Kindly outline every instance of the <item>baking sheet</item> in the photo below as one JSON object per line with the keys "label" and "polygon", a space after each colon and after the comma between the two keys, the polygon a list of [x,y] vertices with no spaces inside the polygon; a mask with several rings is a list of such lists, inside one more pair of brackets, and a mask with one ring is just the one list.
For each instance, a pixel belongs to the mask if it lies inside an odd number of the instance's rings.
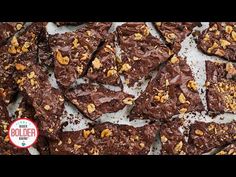
{"label": "baking sheet", "polygon": [[[197,83],[198,83],[198,88],[202,101],[206,109],[205,89],[204,85],[206,80],[205,69],[205,60],[218,61],[225,61],[217,57],[207,56],[197,49],[196,44],[192,35],[192,34],[184,40],[182,44],[182,48],[179,55],[187,58],[187,62],[190,66]],[[83,117],[73,105],[67,102],[66,101],[65,108],[66,111],[62,118],[61,123],[68,122],[67,126],[63,128],[63,131],[75,131],[86,128],[91,121]],[[133,106],[127,106],[123,109],[115,113],[109,113],[105,114],[95,121],[100,122],[110,122],[118,124],[124,124],[131,125],[137,127],[142,126],[149,122],[148,120],[135,120],[131,121],[126,117]],[[213,119],[206,114],[206,112],[200,113],[188,113],[183,116],[186,121],[186,125],[197,120],[201,121],[210,122],[212,121],[217,122],[229,122],[236,118],[236,116],[232,114],[221,114],[217,116]],[[49,22],[47,28],[49,34],[62,33],[75,30],[80,27],[64,26],[59,28],[53,23]],[[142,80],[141,86],[136,86],[129,88],[124,84],[124,91],[133,95],[137,98],[140,94],[146,87],[149,80]],[[151,149],[149,155],[156,155],[160,154],[160,150],[161,146],[159,137],[157,136],[156,140]],[[8,109],[11,115],[13,115],[19,104],[22,99],[20,95],[15,103],[9,105]],[[153,26],[151,22],[147,22],[148,27],[149,26],[151,34],[159,38],[160,36]],[[50,70],[50,81],[53,87],[58,88],[54,75],[52,70]],[[197,27],[193,29],[201,31],[205,29],[209,26],[209,22],[202,22],[202,27]],[[122,24],[122,22],[114,22],[110,30],[111,32],[115,31],[116,27]],[[33,148],[29,148],[30,153],[34,155],[39,154],[37,150]],[[83,79],[77,79],[76,85],[87,81]],[[119,90],[119,87],[107,86],[106,87],[112,90]],[[152,78],[156,75],[157,71],[151,72]],[[117,54],[119,57],[119,46],[117,46]],[[124,78],[121,76],[122,81],[124,82]]]}

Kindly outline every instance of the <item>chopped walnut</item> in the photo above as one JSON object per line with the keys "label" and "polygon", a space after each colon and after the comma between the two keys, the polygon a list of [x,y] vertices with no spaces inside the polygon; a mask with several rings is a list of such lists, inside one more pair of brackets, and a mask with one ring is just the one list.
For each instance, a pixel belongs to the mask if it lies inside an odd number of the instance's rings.
{"label": "chopped walnut", "polygon": [[165,143],[169,140],[165,137],[167,136],[162,135],[164,136],[161,136],[161,142],[164,143]]}
{"label": "chopped walnut", "polygon": [[134,99],[130,97],[128,97],[124,99],[123,102],[124,104],[131,105],[133,104]]}
{"label": "chopped walnut", "polygon": [[182,92],[179,96],[179,99],[180,103],[184,104],[185,102],[186,104],[186,98]]}
{"label": "chopped walnut", "polygon": [[189,82],[188,80],[187,87],[195,91],[197,90],[197,83],[195,81],[191,80]]}
{"label": "chopped walnut", "polygon": [[79,75],[82,75],[83,71],[83,65],[79,66],[77,66],[76,69]]}
{"label": "chopped walnut", "polygon": [[89,112],[90,114],[94,112],[96,109],[95,105],[91,103],[92,104],[88,104],[87,107],[88,114]]}
{"label": "chopped walnut", "polygon": [[124,70],[126,72],[130,70],[131,68],[131,67],[128,63],[124,63],[126,64],[123,64],[121,69],[120,70],[121,74]]}
{"label": "chopped walnut", "polygon": [[16,70],[23,71],[26,69],[26,66],[25,66],[21,64],[17,63],[15,64]]}
{"label": "chopped walnut", "polygon": [[82,54],[82,57],[79,59],[82,60],[87,60],[89,58],[89,54],[87,53]]}
{"label": "chopped walnut", "polygon": [[178,113],[183,114],[187,112],[187,108],[183,108],[178,111],[180,112]]}
{"label": "chopped walnut", "polygon": [[215,41],[213,45],[211,46],[213,47],[208,48],[207,52],[210,53],[211,53],[213,49],[217,48],[219,46]]}
{"label": "chopped walnut", "polygon": [[150,32],[149,33],[149,28],[145,25],[144,24],[141,28],[143,31],[144,36],[148,36]]}
{"label": "chopped walnut", "polygon": [[54,130],[51,128],[49,128],[48,131],[50,133],[52,133]]}
{"label": "chopped walnut", "polygon": [[233,32],[233,27],[229,25],[228,24],[225,28],[226,33],[231,34],[232,30]]}
{"label": "chopped walnut", "polygon": [[134,37],[135,35],[134,40],[142,40],[143,39],[143,35],[140,33],[136,33],[135,32]]}
{"label": "chopped walnut", "polygon": [[4,139],[5,142],[9,142],[10,140],[9,136],[7,135]]}
{"label": "chopped walnut", "polygon": [[112,135],[112,131],[108,129],[104,129],[101,133],[101,138],[108,137]]}
{"label": "chopped walnut", "polygon": [[92,63],[94,69],[100,69],[98,68],[102,67],[102,65],[99,59],[97,58],[95,58]]}
{"label": "chopped walnut", "polygon": [[30,79],[37,77],[36,76],[35,72],[33,71],[29,73],[28,72],[27,77]]}
{"label": "chopped walnut", "polygon": [[107,71],[107,77],[110,77],[117,74],[117,70],[113,69],[111,69]]}
{"label": "chopped walnut", "polygon": [[183,142],[181,141],[175,146],[174,150],[176,154],[177,153],[181,151],[183,146]]}
{"label": "chopped walnut", "polygon": [[62,141],[59,141],[58,144],[59,147],[62,143]]}
{"label": "chopped walnut", "polygon": [[18,31],[22,29],[23,25],[19,23],[16,25],[16,28]]}
{"label": "chopped walnut", "polygon": [[69,137],[67,143],[70,144],[72,143],[71,137],[70,139]]}
{"label": "chopped walnut", "polygon": [[62,65],[68,65],[70,60],[69,57],[65,56],[66,57],[63,57],[60,51],[55,52],[57,53],[56,56],[57,61]]}
{"label": "chopped walnut", "polygon": [[156,26],[159,27],[161,26],[162,22],[155,22]]}
{"label": "chopped walnut", "polygon": [[46,105],[45,104],[44,109],[48,111],[49,110],[52,108],[48,105]]}
{"label": "chopped walnut", "polygon": [[195,134],[201,136],[205,135],[204,134],[201,130],[197,129],[196,131],[195,129]]}
{"label": "chopped walnut", "polygon": [[78,48],[79,45],[78,40],[76,37],[73,42],[73,46],[72,49],[77,48]]}
{"label": "chopped walnut", "polygon": [[170,61],[172,64],[179,63],[179,59],[174,55],[170,60]]}
{"label": "chopped walnut", "polygon": [[217,49],[215,53],[216,55],[223,56],[225,55],[225,52],[223,50],[219,49]]}
{"label": "chopped walnut", "polygon": [[30,42],[25,42],[24,45],[23,45],[21,50],[24,52],[28,52],[29,50],[28,49],[30,46],[31,45]]}
{"label": "chopped walnut", "polygon": [[74,150],[77,151],[83,146],[75,144],[74,145]]}
{"label": "chopped walnut", "polygon": [[93,130],[93,132],[89,130],[83,130],[83,134],[84,138],[88,138],[90,134],[94,134],[95,132]]}
{"label": "chopped walnut", "polygon": [[139,144],[141,148],[144,148],[145,146],[146,145],[142,142]]}
{"label": "chopped walnut", "polygon": [[106,45],[104,49],[105,52],[109,52],[112,51],[110,52],[115,53],[115,51],[110,45]]}
{"label": "chopped walnut", "polygon": [[174,42],[177,37],[174,33],[167,33],[169,34],[165,34],[165,38],[168,43],[174,43]]}
{"label": "chopped walnut", "polygon": [[236,32],[234,30],[231,34],[232,39],[235,41],[236,41]]}
{"label": "chopped walnut", "polygon": [[231,43],[226,40],[222,39],[220,39],[220,43],[223,48],[226,49],[228,45],[229,46]]}
{"label": "chopped walnut", "polygon": [[169,97],[168,91],[166,92],[162,90],[158,90],[158,94],[154,96],[154,100],[161,103],[166,103],[168,101]]}

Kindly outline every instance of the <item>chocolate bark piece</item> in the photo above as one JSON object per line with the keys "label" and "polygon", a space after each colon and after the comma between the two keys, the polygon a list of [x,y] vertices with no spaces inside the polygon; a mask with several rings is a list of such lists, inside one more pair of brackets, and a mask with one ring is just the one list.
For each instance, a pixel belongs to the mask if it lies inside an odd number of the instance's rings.
{"label": "chocolate bark piece", "polygon": [[204,30],[201,36],[199,37],[198,42],[198,48],[203,52],[209,55],[213,55],[218,56],[227,60],[234,61],[236,61],[236,23],[234,22],[217,22],[215,23],[211,22],[209,28],[205,30]]}
{"label": "chocolate bark piece", "polygon": [[54,71],[56,79],[59,85],[64,88],[67,88],[75,82],[79,78],[85,75],[89,64],[90,64],[93,54],[96,50],[100,44],[102,40],[102,38],[100,34],[94,30],[86,27],[74,32],[67,32],[63,34],[57,34],[50,36],[49,42],[54,55]]}
{"label": "chocolate bark piece", "polygon": [[76,87],[77,88],[72,88],[66,91],[65,93],[65,97],[77,107],[80,112],[81,112],[87,117],[92,120],[94,120],[106,113],[109,113],[116,112],[122,109],[127,105],[132,105],[134,96],[128,94],[121,91],[116,92],[108,89],[101,85],[87,84],[81,84]]}
{"label": "chocolate bark piece", "polygon": [[0,134],[0,155],[29,155],[29,153],[27,149],[20,149],[11,144],[10,141],[8,134],[8,128],[11,122],[11,120],[9,116],[9,114],[6,107],[5,103],[0,99]]}
{"label": "chocolate bark piece", "polygon": [[227,112],[232,113],[236,113],[236,65],[229,62],[230,63],[222,63],[216,62],[206,61],[206,76],[207,74],[206,84],[207,88],[206,93],[207,102],[208,110],[217,113],[222,113]]}
{"label": "chocolate bark piece", "polygon": [[92,65],[89,69],[87,75],[87,77],[91,80],[102,84],[115,85],[120,85],[121,82],[119,74],[117,70],[117,59],[115,45],[115,38],[114,34],[110,34],[103,45],[96,53],[94,60],[92,61]]}
{"label": "chocolate bark piece", "polygon": [[229,144],[233,142],[236,138],[236,131],[235,127],[236,125],[235,121],[228,123],[221,123],[209,122],[211,123],[199,122],[198,121],[196,122],[190,126],[190,129],[189,142],[204,152],[207,152],[215,148],[218,148]]}
{"label": "chocolate bark piece", "polygon": [[221,150],[217,153],[215,154],[218,155],[236,155],[236,144],[234,143],[232,144],[231,144],[227,146]]}
{"label": "chocolate bark piece", "polygon": [[[15,113],[17,118],[26,118],[30,119],[35,122],[38,127],[40,122],[39,120],[35,115],[36,113],[34,107],[29,103],[28,102],[25,98],[23,98],[18,107]],[[46,155],[50,154],[49,149],[48,139],[45,136],[41,135],[41,132],[39,132],[39,137],[38,135],[37,143],[34,145],[32,146],[35,148],[39,151],[40,155]]]}
{"label": "chocolate bark piece", "polygon": [[39,119],[40,123],[39,128],[42,134],[43,135],[49,138],[57,138],[57,133],[61,130],[60,123],[60,117],[62,116],[64,109],[64,100],[63,96],[59,90],[52,87],[48,79],[47,75],[38,64],[35,63],[33,59],[26,55],[26,56],[21,55],[22,58],[15,64],[17,71],[17,75],[16,82],[19,88],[23,95],[34,108],[36,112],[36,115]]}
{"label": "chocolate bark piece", "polygon": [[159,125],[157,124],[146,125],[142,127],[136,128],[132,126],[124,125],[120,125],[109,123],[103,123],[91,127],[87,129],[82,130],[75,132],[65,132],[61,133],[61,140],[58,142],[50,142],[50,148],[51,154],[58,155],[120,155],[145,155],[149,153],[151,145],[154,143],[157,133],[159,129]]}
{"label": "chocolate bark piece", "polygon": [[71,26],[77,26],[82,24],[85,22],[55,22],[55,23],[58,27],[70,25]]}
{"label": "chocolate bark piece", "polygon": [[129,22],[117,27],[118,40],[121,50],[121,58],[119,68],[119,72],[123,74],[126,80],[127,86],[132,86],[141,79],[147,76],[162,63],[166,61],[172,54],[169,48],[163,44],[162,44],[160,40],[150,34],[148,26],[144,23],[140,22]]}
{"label": "chocolate bark piece", "polygon": [[21,30],[24,26],[24,22],[1,22],[0,25],[0,44],[3,44],[11,37],[17,32]]}
{"label": "chocolate bark piece", "polygon": [[185,38],[191,34],[194,27],[202,25],[200,24],[202,23],[192,22],[155,22],[154,25],[156,28],[160,33],[169,47],[171,48],[173,52],[177,54],[179,52],[181,48],[181,44],[184,40]]}
{"label": "chocolate bark piece", "polygon": [[193,155],[202,154],[202,152],[193,145],[189,144],[187,138],[189,137],[184,134],[183,121],[179,119],[177,119],[170,122],[161,125],[160,132],[161,143],[162,145],[161,154],[166,155]]}
{"label": "chocolate bark piece", "polygon": [[173,56],[168,63],[161,68],[154,79],[150,81],[146,89],[135,101],[135,105],[131,112],[129,116],[130,119],[149,119],[154,120],[169,121],[172,116],[179,114],[183,114],[188,112],[203,111],[204,109],[203,105],[198,93],[197,89],[197,85],[195,81],[190,68],[185,59],[183,59],[177,56]]}

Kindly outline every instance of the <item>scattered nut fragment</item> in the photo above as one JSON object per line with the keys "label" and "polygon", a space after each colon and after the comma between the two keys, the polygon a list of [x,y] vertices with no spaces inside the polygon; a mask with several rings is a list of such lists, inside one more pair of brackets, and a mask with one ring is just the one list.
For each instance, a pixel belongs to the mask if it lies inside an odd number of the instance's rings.
{"label": "scattered nut fragment", "polygon": [[58,143],[58,145],[59,147],[62,143],[61,139]]}
{"label": "scattered nut fragment", "polygon": [[231,43],[226,40],[222,39],[220,39],[220,43],[223,48],[226,49],[228,45],[229,46]]}
{"label": "scattered nut fragment", "polygon": [[177,37],[174,33],[168,33],[170,34],[165,34],[165,38],[168,43],[174,43],[174,42]]}
{"label": "scattered nut fragment", "polygon": [[45,105],[44,108],[46,110],[50,110],[52,108],[48,105]]}
{"label": "scattered nut fragment", "polygon": [[79,66],[77,66],[76,69],[79,75],[82,75],[83,71],[83,65]]}
{"label": "scattered nut fragment", "polygon": [[115,51],[110,45],[106,45],[104,49],[105,52],[110,52],[110,51],[114,53],[115,53]]}
{"label": "scattered nut fragment", "polygon": [[234,31],[232,31],[231,36],[234,41],[236,41],[236,32]]}
{"label": "scattered nut fragment", "polygon": [[92,32],[88,30],[87,32],[86,30],[87,35],[90,36],[92,35]]}
{"label": "scattered nut fragment", "polygon": [[9,142],[10,140],[9,136],[7,135],[4,139],[5,142]]}
{"label": "scattered nut fragment", "polygon": [[23,25],[19,23],[16,25],[16,29],[19,31],[21,28],[22,30]]}
{"label": "scattered nut fragment", "polygon": [[133,56],[133,60],[136,61],[140,60],[142,59],[135,56]]}
{"label": "scattered nut fragment", "polygon": [[232,63],[227,63],[226,66],[226,71],[229,73],[227,74],[236,75],[236,69]]}
{"label": "scattered nut fragment", "polygon": [[60,51],[55,52],[57,53],[56,56],[57,61],[62,65],[68,65],[70,60],[69,57],[65,56],[66,57],[63,57]]}
{"label": "scattered nut fragment", "polygon": [[216,31],[218,28],[217,24],[214,24],[210,29],[209,27],[209,31]]}
{"label": "scattered nut fragment", "polygon": [[25,66],[21,64],[17,63],[15,64],[16,70],[23,71],[26,69],[26,66]]}
{"label": "scattered nut fragment", "polygon": [[168,79],[166,79],[165,84],[165,85],[167,88],[170,84]]}
{"label": "scattered nut fragment", "polygon": [[161,136],[161,142],[164,143],[165,143],[169,140],[165,137],[167,136],[162,135],[164,136]]}
{"label": "scattered nut fragment", "polygon": [[176,154],[177,153],[181,151],[183,146],[183,142],[181,141],[175,146],[174,150]]}
{"label": "scattered nut fragment", "polygon": [[54,130],[51,128],[49,128],[48,131],[50,133],[52,133]]}
{"label": "scattered nut fragment", "polygon": [[91,103],[92,104],[88,104],[87,107],[88,113],[90,113],[90,114],[94,112],[96,109],[95,105]]}
{"label": "scattered nut fragment", "polygon": [[214,129],[216,127],[212,124],[211,123],[208,127],[209,132],[210,131]]}
{"label": "scattered nut fragment", "polygon": [[166,103],[168,101],[169,97],[168,91],[166,92],[162,91],[164,90],[159,90],[157,95],[154,96],[155,101],[162,103]]}
{"label": "scattered nut fragment", "polygon": [[31,45],[30,42],[25,42],[24,45],[23,45],[21,50],[24,52],[28,52],[29,50],[28,49],[30,46]]}
{"label": "scattered nut fragment", "polygon": [[99,59],[97,58],[95,58],[92,63],[94,69],[100,69],[98,68],[102,67],[102,65]]}
{"label": "scattered nut fragment", "polygon": [[211,46],[213,47],[208,48],[207,52],[210,53],[211,53],[213,49],[217,48],[219,46],[215,41],[213,45]]}
{"label": "scattered nut fragment", "polygon": [[134,99],[130,97],[128,97],[124,99],[123,102],[124,104],[131,105],[133,104]]}
{"label": "scattered nut fragment", "polygon": [[121,69],[120,70],[121,74],[124,70],[126,72],[130,70],[131,68],[131,67],[128,63],[124,63],[126,64],[123,64]]}
{"label": "scattered nut fragment", "polygon": [[79,59],[82,60],[87,60],[89,58],[89,54],[87,53],[82,54],[82,57]]}
{"label": "scattered nut fragment", "polygon": [[15,47],[16,46],[11,46],[8,48],[8,52],[11,54],[16,54],[17,52],[17,51]]}
{"label": "scattered nut fragment", "polygon": [[29,73],[28,72],[27,77],[30,79],[37,77],[36,76],[34,71],[33,71]]}
{"label": "scattered nut fragment", "polygon": [[70,139],[69,137],[67,143],[70,144],[72,143],[71,137]]}
{"label": "scattered nut fragment", "polygon": [[183,114],[187,112],[187,108],[183,108],[178,111],[180,112],[178,113]]}
{"label": "scattered nut fragment", "polygon": [[111,69],[107,71],[107,77],[110,77],[117,74],[117,70],[113,69]]}
{"label": "scattered nut fragment", "polygon": [[159,27],[161,26],[162,22],[155,22],[156,26]]}
{"label": "scattered nut fragment", "polygon": [[72,49],[77,48],[78,48],[79,45],[78,40],[76,37],[73,42],[73,46]]}
{"label": "scattered nut fragment", "polygon": [[14,36],[11,41],[11,45],[17,47],[19,46],[18,40],[17,40],[16,36]]}
{"label": "scattered nut fragment", "polygon": [[141,148],[144,148],[145,146],[146,145],[142,142],[139,144]]}
{"label": "scattered nut fragment", "polygon": [[141,33],[135,33],[134,35],[134,37],[135,35],[134,40],[142,40],[143,36]]}
{"label": "scattered nut fragment", "polygon": [[196,131],[195,129],[195,134],[201,136],[205,135],[204,134],[201,130],[197,129]]}
{"label": "scattered nut fragment", "polygon": [[104,129],[101,133],[101,138],[108,137],[112,135],[112,131],[108,129]]}
{"label": "scattered nut fragment", "polygon": [[172,64],[179,63],[179,59],[174,55],[170,60],[170,61]]}
{"label": "scattered nut fragment", "polygon": [[144,24],[141,28],[143,31],[144,36],[148,36],[150,32],[149,33],[149,28],[145,25]]}
{"label": "scattered nut fragment", "polygon": [[77,151],[83,146],[75,144],[74,145],[74,150]]}
{"label": "scattered nut fragment", "polygon": [[229,25],[228,24],[225,28],[226,33],[231,34],[232,30],[233,32],[233,27]]}
{"label": "scattered nut fragment", "polygon": [[179,96],[179,99],[180,103],[184,104],[185,102],[186,104],[186,98],[182,92]]}
{"label": "scattered nut fragment", "polygon": [[197,90],[197,84],[194,80],[190,80],[189,82],[188,80],[187,87],[195,91]]}
{"label": "scattered nut fragment", "polygon": [[91,133],[91,131],[89,130],[83,130],[83,134],[84,138],[88,138]]}

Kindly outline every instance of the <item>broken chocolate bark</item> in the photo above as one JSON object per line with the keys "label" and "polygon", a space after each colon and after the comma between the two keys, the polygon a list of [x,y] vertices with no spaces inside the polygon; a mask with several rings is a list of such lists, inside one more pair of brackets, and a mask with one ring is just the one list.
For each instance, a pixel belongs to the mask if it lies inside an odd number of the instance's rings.
{"label": "broken chocolate bark", "polygon": [[82,24],[85,22],[55,22],[58,27],[70,25],[68,26],[77,26]]}
{"label": "broken chocolate bark", "polygon": [[57,133],[61,130],[60,123],[60,118],[64,110],[64,99],[61,93],[58,89],[53,88],[50,83],[47,75],[38,64],[35,63],[33,59],[28,56],[21,55],[22,58],[20,58],[15,65],[17,72],[16,82],[19,88],[23,95],[33,107],[35,109],[36,115],[39,119],[40,123],[39,128],[43,135],[53,139],[57,138]]}
{"label": "broken chocolate bark", "polygon": [[96,53],[94,60],[92,61],[92,65],[89,69],[87,75],[87,77],[91,80],[102,84],[115,85],[120,85],[121,82],[119,74],[117,70],[117,60],[115,46],[115,38],[114,34],[110,34],[103,45]]}
{"label": "broken chocolate bark", "polygon": [[227,146],[221,150],[217,153],[215,154],[218,155],[236,155],[236,144],[234,143],[232,144],[231,144]]}
{"label": "broken chocolate bark", "polygon": [[82,112],[84,115],[92,120],[94,120],[106,113],[109,113],[116,112],[122,109],[127,105],[132,105],[134,97],[131,95],[118,90],[118,92],[110,90],[101,85],[87,84],[81,84],[76,87],[77,88],[72,88],[66,91],[65,94],[66,98],[76,106],[80,112]]}
{"label": "broken chocolate bark", "polygon": [[236,65],[231,63],[222,63],[216,62],[206,61],[206,73],[207,77],[206,82],[206,88],[207,86],[206,94],[208,110],[217,113],[223,113],[225,112],[236,113]]}
{"label": "broken chocolate bark", "polygon": [[49,43],[54,55],[54,71],[56,79],[59,85],[63,87],[63,88],[67,88],[75,82],[79,78],[85,75],[89,64],[90,64],[93,54],[101,43],[102,39],[101,35],[96,31],[89,28],[85,27],[73,32],[67,32],[63,34],[57,34],[50,36]]}
{"label": "broken chocolate bark", "polygon": [[155,22],[154,25],[156,28],[161,34],[168,46],[171,48],[173,52],[177,54],[179,52],[181,48],[181,44],[184,40],[185,38],[191,34],[194,27],[202,25],[200,23],[194,22]]}
{"label": "broken chocolate bark", "polygon": [[147,76],[162,63],[166,61],[172,54],[169,48],[160,42],[160,40],[150,34],[148,26],[144,23],[130,22],[117,27],[118,40],[121,50],[121,59],[117,61],[119,61],[119,69],[118,67],[119,72],[123,74],[126,80],[127,86],[132,86],[141,79]]}
{"label": "broken chocolate bark", "polygon": [[50,148],[51,154],[58,155],[145,155],[149,153],[151,145],[154,143],[157,133],[159,129],[159,125],[157,124],[146,125],[142,127],[136,128],[132,126],[124,125],[118,125],[110,123],[103,123],[91,127],[87,129],[82,130],[75,132],[65,132],[61,133],[61,140],[57,142],[50,142]]}
{"label": "broken chocolate bark", "polygon": [[173,56],[168,63],[161,68],[154,79],[150,81],[145,91],[136,99],[134,108],[131,110],[130,119],[148,119],[165,121],[169,121],[172,116],[179,114],[183,114],[189,112],[199,111],[203,111],[204,109],[203,105],[198,93],[197,88],[197,84],[194,79],[192,72],[189,66],[186,62],[186,60],[176,56]]}
{"label": "broken chocolate bark", "polygon": [[209,55],[213,55],[221,57],[227,60],[234,61],[236,61],[236,23],[234,22],[211,22],[209,28],[205,30],[204,30],[198,41],[198,48],[205,53]]}
{"label": "broken chocolate bark", "polygon": [[236,130],[235,128],[236,124],[234,121],[229,123],[220,123],[222,124],[212,122],[208,123],[202,122],[198,122],[198,121],[191,125],[190,129],[189,142],[195,146],[199,149],[204,152],[207,152],[215,148],[221,147],[229,144],[233,142],[236,138]]}

